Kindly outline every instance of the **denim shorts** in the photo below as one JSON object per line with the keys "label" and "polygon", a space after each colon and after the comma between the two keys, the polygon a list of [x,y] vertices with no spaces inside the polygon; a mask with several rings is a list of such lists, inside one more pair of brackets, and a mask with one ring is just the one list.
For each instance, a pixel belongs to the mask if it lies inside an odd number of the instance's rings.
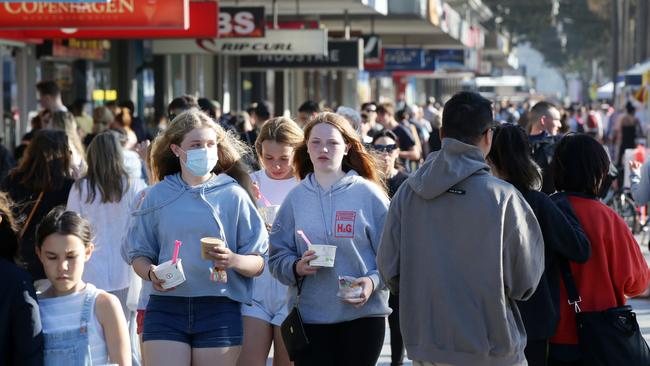
{"label": "denim shorts", "polygon": [[243,333],[242,318],[240,308],[241,304],[225,297],[180,297],[151,295],[146,310],[144,321],[143,342],[156,340],[175,341],[189,344],[193,348],[213,348],[237,346],[242,345]]}

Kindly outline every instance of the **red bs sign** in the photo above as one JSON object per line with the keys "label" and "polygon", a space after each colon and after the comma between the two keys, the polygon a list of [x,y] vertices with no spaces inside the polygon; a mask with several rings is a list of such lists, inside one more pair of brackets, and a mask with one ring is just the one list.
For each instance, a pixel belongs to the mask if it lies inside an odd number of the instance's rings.
{"label": "red bs sign", "polygon": [[264,7],[221,7],[219,10],[219,38],[236,38],[265,37],[265,16]]}

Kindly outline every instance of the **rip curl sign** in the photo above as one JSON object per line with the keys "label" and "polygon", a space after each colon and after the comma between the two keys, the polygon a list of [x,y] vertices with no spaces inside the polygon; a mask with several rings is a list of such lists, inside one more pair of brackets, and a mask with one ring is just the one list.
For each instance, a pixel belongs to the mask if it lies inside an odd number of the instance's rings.
{"label": "rip curl sign", "polygon": [[336,211],[335,228],[335,238],[354,238],[354,231],[356,215],[356,211]]}

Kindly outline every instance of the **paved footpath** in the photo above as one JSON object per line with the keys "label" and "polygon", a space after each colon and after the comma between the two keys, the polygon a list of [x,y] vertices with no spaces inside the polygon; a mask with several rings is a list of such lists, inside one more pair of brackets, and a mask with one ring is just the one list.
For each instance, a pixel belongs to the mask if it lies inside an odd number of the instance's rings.
{"label": "paved footpath", "polygon": [[[632,299],[627,303],[632,306],[637,315],[637,319],[642,332],[647,342],[650,342],[650,300],[646,299]],[[387,323],[386,328],[386,334],[383,348],[377,366],[390,366],[390,337]],[[642,250],[648,263],[650,263],[650,253],[648,250],[647,244],[649,235],[646,235],[645,241],[646,245],[642,245]],[[405,359],[404,366],[411,366],[412,362]],[[267,363],[268,366],[272,366],[272,354]],[[642,240],[641,236],[637,236],[638,241]]]}

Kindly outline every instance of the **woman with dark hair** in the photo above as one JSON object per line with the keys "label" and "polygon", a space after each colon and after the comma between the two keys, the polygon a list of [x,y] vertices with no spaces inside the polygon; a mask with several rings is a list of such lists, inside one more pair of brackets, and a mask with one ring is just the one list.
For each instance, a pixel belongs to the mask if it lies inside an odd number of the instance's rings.
{"label": "woman with dark hair", "polygon": [[37,133],[29,145],[21,162],[9,175],[2,184],[1,189],[6,192],[15,204],[13,211],[14,215],[23,226],[19,235],[21,260],[26,261],[27,269],[35,280],[45,279],[42,265],[36,256],[34,244],[34,234],[37,223],[54,207],[66,204],[71,187],[74,182],[69,139],[64,131],[48,130],[42,130]]}
{"label": "woman with dark hair", "polygon": [[[378,272],[376,258],[388,206],[388,198],[383,187],[374,157],[366,151],[357,134],[346,119],[340,115],[325,112],[318,115],[305,126],[303,142],[295,149],[294,170],[302,182],[287,195],[281,206],[270,235],[271,251],[269,266],[274,277],[290,287],[290,304],[295,304],[298,286],[302,285],[299,306],[309,345],[295,357],[295,366],[311,365],[368,366],[375,365],[380,354],[385,332],[385,317],[391,312],[387,305],[388,293]],[[318,265],[316,252],[298,232],[302,232],[314,244],[323,244],[336,248],[334,260]],[[353,289],[352,294],[347,293],[346,289]]]}
{"label": "woman with dark hair", "polygon": [[[587,135],[566,135],[557,145],[551,167],[556,188],[565,197],[591,244],[591,258],[581,266],[574,263],[569,264],[572,275],[581,298],[580,307],[583,312],[600,311],[625,305],[627,297],[633,297],[642,293],[647,287],[650,276],[650,271],[637,242],[623,220],[611,209],[597,199],[609,170],[610,160],[602,145]],[[550,341],[549,366],[581,365],[582,356],[579,349],[575,314],[573,306],[567,304],[567,294],[564,284],[560,289],[560,316],[556,334]]]}
{"label": "woman with dark hair", "polygon": [[[375,134],[372,144],[374,150],[380,155],[380,165],[383,171],[388,191],[389,198],[392,198],[399,188],[406,180],[409,176],[396,166],[399,155],[398,139],[393,131],[385,129]],[[389,306],[393,312],[388,317],[390,330],[391,350],[391,366],[402,365],[405,354],[405,347],[400,329],[399,316],[399,294],[390,293],[389,298]]]}
{"label": "woman with dark hair", "polygon": [[624,161],[625,149],[632,149],[636,147],[636,139],[644,137],[640,121],[635,115],[636,109],[632,103],[628,101],[625,106],[626,113],[621,117],[619,119],[615,127],[615,131],[617,151],[617,167],[620,168]]}
{"label": "woman with dark hair", "polygon": [[11,202],[4,193],[0,192],[0,275],[3,280],[0,284],[0,364],[11,366],[25,365],[32,366],[43,365],[43,341],[42,334],[39,330],[41,326],[36,296],[30,275],[16,264],[18,253],[18,229],[11,211]]}
{"label": "woman with dark hair", "polygon": [[548,341],[555,333],[559,317],[559,273],[556,258],[583,263],[589,258],[590,252],[589,243],[584,233],[573,217],[561,211],[546,194],[539,192],[542,180],[540,169],[534,162],[530,154],[531,150],[528,137],[523,127],[512,124],[498,126],[493,136],[493,143],[487,158],[494,175],[514,185],[521,193],[533,210],[538,221],[543,235],[545,248],[545,271],[535,292],[529,300],[517,303],[527,334],[526,358],[530,366],[543,366],[547,364],[548,354]]}

